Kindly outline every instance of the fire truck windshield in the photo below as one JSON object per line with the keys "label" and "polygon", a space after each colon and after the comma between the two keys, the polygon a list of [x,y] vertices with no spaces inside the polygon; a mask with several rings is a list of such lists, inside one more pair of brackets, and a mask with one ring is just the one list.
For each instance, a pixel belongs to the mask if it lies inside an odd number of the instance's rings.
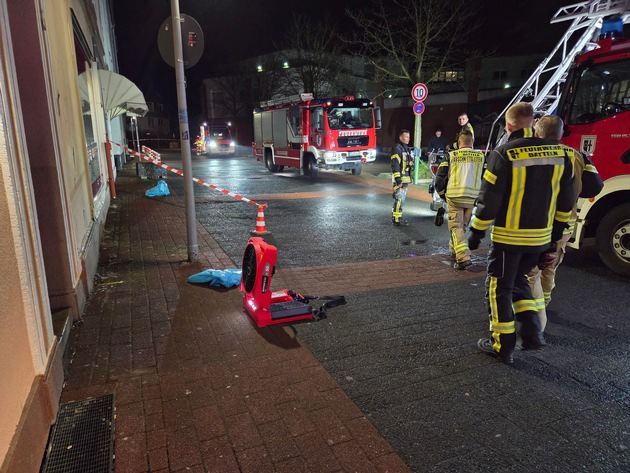
{"label": "fire truck windshield", "polygon": [[568,124],[582,124],[594,122],[630,109],[630,59],[608,63],[595,64],[583,69],[578,69],[568,96],[564,113],[568,118]]}
{"label": "fire truck windshield", "polygon": [[329,128],[332,130],[338,129],[361,128],[369,128],[373,126],[373,119],[372,108],[333,108],[335,107],[327,109],[328,122]]}

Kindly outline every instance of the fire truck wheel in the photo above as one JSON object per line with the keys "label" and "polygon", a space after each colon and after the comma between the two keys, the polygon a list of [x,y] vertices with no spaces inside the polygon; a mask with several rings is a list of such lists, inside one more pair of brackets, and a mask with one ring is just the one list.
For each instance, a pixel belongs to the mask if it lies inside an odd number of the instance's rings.
{"label": "fire truck wheel", "polygon": [[304,163],[304,175],[309,176],[313,179],[318,178],[319,169],[315,158],[312,154],[308,154],[305,158]]}
{"label": "fire truck wheel", "polygon": [[623,276],[630,276],[630,204],[623,204],[614,208],[603,217],[598,226],[596,236],[596,241],[597,249],[602,260],[613,272]]}
{"label": "fire truck wheel", "polygon": [[360,175],[362,171],[362,165],[360,164],[358,165],[352,169],[352,174],[355,175]]}
{"label": "fire truck wheel", "polygon": [[284,169],[284,166],[275,165],[272,158],[271,154],[266,154],[265,160],[265,164],[267,168],[271,173],[275,173],[280,172]]}

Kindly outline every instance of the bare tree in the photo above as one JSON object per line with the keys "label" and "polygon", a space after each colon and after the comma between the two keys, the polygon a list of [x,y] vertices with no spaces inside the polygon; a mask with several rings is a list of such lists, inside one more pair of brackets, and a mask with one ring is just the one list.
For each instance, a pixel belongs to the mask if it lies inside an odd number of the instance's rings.
{"label": "bare tree", "polygon": [[[476,27],[477,23],[472,19],[478,8],[476,0],[388,0],[386,5],[383,0],[372,0],[370,8],[355,12],[346,9],[346,14],[358,24],[357,34],[350,42],[361,47],[361,56],[374,68],[375,80],[381,84],[383,89],[406,88],[410,91],[412,86],[420,81],[427,84],[440,80],[445,71],[464,70],[466,57],[468,53],[466,43],[468,36]],[[414,145],[419,148],[421,135],[421,116],[417,114],[414,133]]]}
{"label": "bare tree", "polygon": [[340,75],[344,68],[339,56],[343,43],[338,39],[335,22],[329,18],[314,23],[312,19],[296,15],[289,26],[284,43],[291,57],[290,68],[288,72],[287,91],[291,93],[312,92],[316,97],[332,93],[336,93],[339,86]]}

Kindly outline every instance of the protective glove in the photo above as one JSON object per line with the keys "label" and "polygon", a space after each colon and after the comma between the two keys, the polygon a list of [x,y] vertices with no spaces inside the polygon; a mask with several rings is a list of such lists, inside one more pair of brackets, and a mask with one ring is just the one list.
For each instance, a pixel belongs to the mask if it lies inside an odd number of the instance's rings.
{"label": "protective glove", "polygon": [[392,196],[394,199],[398,198],[402,185],[402,180],[397,178],[393,187],[393,191]]}
{"label": "protective glove", "polygon": [[554,221],[552,229],[552,236],[551,234],[552,243],[554,243],[562,239],[563,235],[565,229],[568,228],[568,224],[556,221]]}
{"label": "protective glove", "polygon": [[481,241],[485,236],[485,231],[476,229],[472,227],[470,227],[471,234],[468,238],[468,246],[470,250],[476,250],[480,245]]}
{"label": "protective glove", "polygon": [[551,267],[555,263],[557,256],[557,247],[555,243],[552,243],[550,247],[547,250],[540,254],[537,266],[541,270]]}

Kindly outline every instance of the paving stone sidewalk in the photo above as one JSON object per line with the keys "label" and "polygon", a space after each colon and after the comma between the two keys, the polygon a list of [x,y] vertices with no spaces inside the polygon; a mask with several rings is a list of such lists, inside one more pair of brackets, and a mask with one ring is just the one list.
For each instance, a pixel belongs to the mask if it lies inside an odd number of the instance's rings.
{"label": "paving stone sidewalk", "polygon": [[407,472],[411,470],[306,347],[299,343],[291,326],[257,329],[243,309],[241,292],[186,283],[187,277],[208,268],[221,269],[235,266],[204,228],[198,225],[199,263],[187,263],[186,226],[183,200],[177,196],[146,198],[143,192],[155,182],[139,180],[133,173],[133,164],[128,164],[116,180],[118,197],[109,210],[95,288],[81,322],[75,326],[71,340],[72,359],[61,402],[114,393],[116,410],[115,433],[115,472],[314,472]]}

